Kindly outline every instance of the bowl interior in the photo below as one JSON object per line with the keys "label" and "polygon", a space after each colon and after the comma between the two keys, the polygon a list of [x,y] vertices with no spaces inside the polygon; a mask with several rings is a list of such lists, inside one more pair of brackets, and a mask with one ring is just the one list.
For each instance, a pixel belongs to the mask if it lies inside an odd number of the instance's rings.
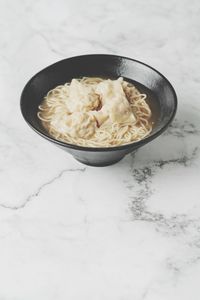
{"label": "bowl interior", "polygon": [[52,140],[53,140],[44,129],[40,121],[37,116],[38,106],[47,92],[58,85],[71,81],[72,78],[77,78],[85,76],[97,76],[107,78],[117,78],[121,76],[133,83],[136,82],[138,88],[142,91],[148,93],[149,103],[155,117],[155,125],[150,135],[141,142],[150,140],[162,132],[172,120],[175,114],[177,104],[176,95],[173,88],[169,82],[164,76],[154,69],[145,64],[128,58],[111,55],[85,55],[74,57],[60,61],[42,70],[29,80],[22,93],[21,100],[21,107],[22,113],[25,119],[34,130]]}

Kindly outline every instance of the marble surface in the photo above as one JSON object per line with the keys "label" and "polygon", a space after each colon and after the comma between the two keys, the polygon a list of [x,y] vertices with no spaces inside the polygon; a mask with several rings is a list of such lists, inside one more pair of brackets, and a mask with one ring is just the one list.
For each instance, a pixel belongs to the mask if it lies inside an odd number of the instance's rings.
{"label": "marble surface", "polygon": [[[200,2],[196,0],[186,0],[96,1],[58,0],[60,1],[34,0],[0,0],[0,184],[0,300],[62,300],[66,299],[101,300],[200,300],[200,93]],[[175,121],[166,133],[138,151],[135,155],[129,155],[119,163],[110,167],[100,168],[87,167],[75,161],[72,157],[36,135],[24,122],[19,109],[19,99],[22,88],[30,77],[45,66],[64,58],[85,53],[114,53],[139,59],[153,66],[166,75],[175,87],[179,101],[179,108]]]}

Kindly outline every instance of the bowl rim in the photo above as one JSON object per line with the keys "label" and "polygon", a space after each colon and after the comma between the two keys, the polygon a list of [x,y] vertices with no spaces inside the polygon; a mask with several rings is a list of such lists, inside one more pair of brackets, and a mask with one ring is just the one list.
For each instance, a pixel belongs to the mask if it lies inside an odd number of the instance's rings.
{"label": "bowl rim", "polygon": [[[163,133],[167,128],[170,124],[174,118],[177,111],[178,102],[177,97],[175,90],[169,80],[161,73],[156,69],[145,63],[136,59],[124,56],[112,54],[84,54],[82,55],[74,56],[60,60],[46,67],[38,72],[28,80],[22,91],[20,99],[20,107],[22,115],[25,120],[30,127],[37,133],[44,138],[60,146],[72,149],[81,151],[98,152],[105,152],[122,150],[131,148],[134,146],[135,149],[149,142],[157,137]],[[27,118],[23,108],[23,100],[25,91],[28,86],[39,74],[60,63],[67,60],[72,60],[76,58],[82,58],[91,57],[91,56],[95,57],[101,56],[114,57],[132,61],[136,62],[152,70],[162,77],[168,84],[172,91],[173,95],[174,105],[174,109],[168,121],[165,125],[156,132],[151,135],[149,135],[142,139],[142,140],[123,145],[108,147],[95,147],[81,146],[60,141],[54,138],[49,136],[43,132],[37,129],[34,125],[30,123],[29,119]]]}

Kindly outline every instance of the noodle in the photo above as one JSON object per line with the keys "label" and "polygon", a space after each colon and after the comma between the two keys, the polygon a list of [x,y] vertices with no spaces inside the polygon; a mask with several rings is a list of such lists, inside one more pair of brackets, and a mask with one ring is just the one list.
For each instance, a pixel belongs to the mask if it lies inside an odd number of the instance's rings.
{"label": "noodle", "polygon": [[[120,82],[121,87],[126,101],[128,106],[129,114],[130,118],[114,121],[112,121],[111,114],[113,111],[103,114],[102,95],[98,94],[99,87],[104,81],[115,82],[110,80],[105,80],[101,78],[89,77],[84,77],[80,79],[73,79],[71,83],[60,85],[49,91],[38,108],[38,117],[49,134],[56,139],[68,143],[82,146],[93,147],[112,147],[127,144],[141,140],[149,134],[152,130],[152,124],[150,120],[151,116],[151,111],[146,101],[146,94],[141,94],[136,87],[120,78],[116,81]],[[73,80],[85,89],[90,100],[84,102],[81,98],[73,102],[72,84]],[[114,108],[120,117],[117,105]],[[74,89],[76,94],[77,90]],[[115,114],[112,115],[116,118]]]}

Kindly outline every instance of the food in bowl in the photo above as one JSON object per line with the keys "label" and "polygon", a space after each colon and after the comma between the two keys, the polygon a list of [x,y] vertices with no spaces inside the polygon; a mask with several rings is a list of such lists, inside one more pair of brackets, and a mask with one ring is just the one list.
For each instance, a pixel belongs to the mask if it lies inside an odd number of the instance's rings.
{"label": "food in bowl", "polygon": [[60,141],[76,145],[90,147],[111,147],[128,144],[142,140],[151,133],[153,124],[152,119],[152,112],[147,101],[147,94],[140,92],[138,88],[133,84],[125,80],[121,77],[117,79],[106,79],[98,77],[84,77],[77,79],[73,79],[63,85],[60,85],[49,91],[38,108],[38,117],[41,121],[43,126],[50,136]]}

